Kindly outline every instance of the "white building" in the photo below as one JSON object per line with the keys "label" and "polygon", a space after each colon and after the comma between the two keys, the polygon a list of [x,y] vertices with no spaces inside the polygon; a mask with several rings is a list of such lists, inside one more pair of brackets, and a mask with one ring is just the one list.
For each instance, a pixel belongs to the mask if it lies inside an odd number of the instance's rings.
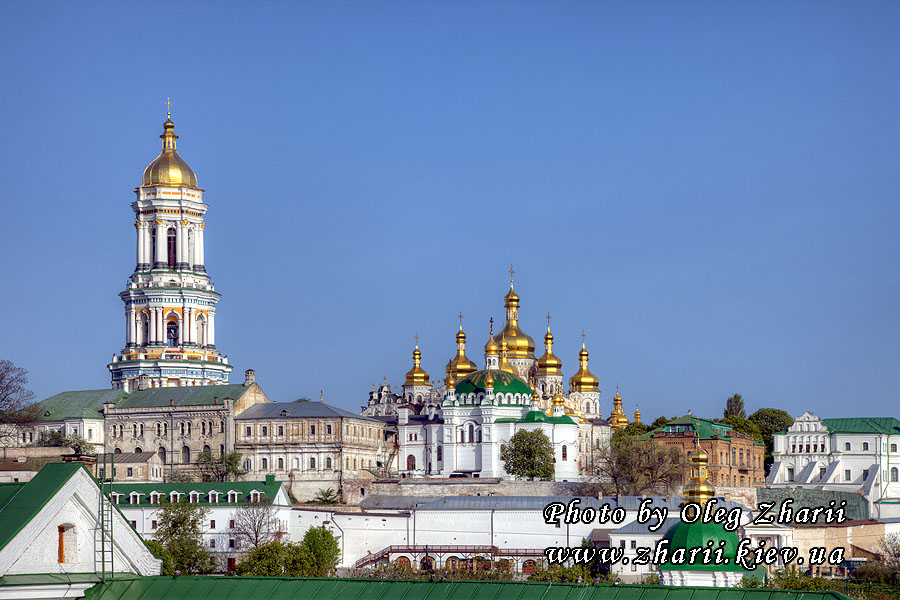
{"label": "white building", "polygon": [[[30,576],[20,584],[0,587],[0,599],[43,598],[79,598],[99,580],[96,576],[104,565],[108,573],[124,573],[148,576],[161,574],[161,561],[154,556],[124,518],[107,503],[105,507],[111,519],[111,528],[102,526],[99,514],[101,496],[99,486],[81,462],[47,464],[28,483],[7,483],[0,486],[0,577],[12,582],[17,574]],[[37,575],[66,575],[62,577],[43,579]]]}
{"label": "white building", "polygon": [[135,214],[136,246],[136,267],[120,296],[125,306],[125,345],[108,366],[114,388],[133,391],[142,375],[148,376],[151,387],[227,384],[231,366],[215,346],[215,312],[219,296],[206,272],[204,242],[206,205],[195,174],[177,152],[174,124],[169,117],[165,122],[161,154],[144,170],[141,186],[135,189],[136,200],[131,204]]}
{"label": "white building", "polygon": [[786,431],[774,434],[774,461],[767,478],[768,487],[796,487],[810,489],[857,492],[863,494],[870,505],[870,513],[874,518],[900,516],[900,424],[896,418],[850,418],[822,419],[809,412],[804,412]]}
{"label": "white building", "polygon": [[113,483],[111,498],[135,530],[147,539],[153,539],[158,525],[158,513],[161,500],[197,503],[209,510],[203,534],[205,546],[218,558],[223,570],[233,570],[239,556],[248,549],[242,544],[234,529],[236,513],[249,504],[271,499],[276,525],[275,539],[287,538],[290,526],[291,504],[287,491],[273,476],[268,476],[265,481],[162,483]]}

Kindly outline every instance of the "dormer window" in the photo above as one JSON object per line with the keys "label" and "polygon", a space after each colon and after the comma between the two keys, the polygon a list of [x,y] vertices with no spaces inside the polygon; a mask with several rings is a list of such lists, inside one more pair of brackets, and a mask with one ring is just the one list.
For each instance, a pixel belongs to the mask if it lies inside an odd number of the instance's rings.
{"label": "dormer window", "polygon": [[119,500],[120,494],[113,492],[115,493],[110,494],[111,497],[114,504],[118,505],[119,504]]}
{"label": "dormer window", "polygon": [[258,503],[260,499],[260,492],[255,490],[252,490],[250,494],[250,501],[254,503]]}
{"label": "dormer window", "polygon": [[199,493],[195,491],[191,491],[189,497],[189,502],[192,503],[198,503],[199,501]]}
{"label": "dormer window", "polygon": [[180,496],[179,492],[175,491],[174,491],[170,493],[169,497],[169,501],[173,503],[177,503],[179,500],[179,496]]}
{"label": "dormer window", "polygon": [[130,504],[134,505],[139,504],[140,499],[139,501],[140,496],[141,495],[136,492],[132,492],[130,496]]}
{"label": "dormer window", "polygon": [[150,493],[150,503],[153,504],[158,504],[160,503],[159,498],[160,498],[160,494],[158,492],[154,491]]}
{"label": "dormer window", "polygon": [[229,491],[228,494],[228,503],[234,504],[238,502],[237,495],[239,494],[235,491]]}
{"label": "dormer window", "polygon": [[214,504],[219,502],[218,501],[219,493],[216,491],[211,491],[209,494],[209,502]]}

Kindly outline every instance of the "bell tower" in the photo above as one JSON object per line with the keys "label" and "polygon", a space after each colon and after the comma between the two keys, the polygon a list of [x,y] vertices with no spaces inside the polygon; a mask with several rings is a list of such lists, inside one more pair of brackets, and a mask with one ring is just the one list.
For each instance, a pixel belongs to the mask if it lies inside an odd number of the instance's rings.
{"label": "bell tower", "polygon": [[136,266],[120,296],[125,306],[125,347],[115,355],[109,365],[112,387],[130,392],[137,390],[139,377],[145,376],[151,387],[227,384],[231,366],[215,346],[215,312],[219,296],[206,272],[204,246],[205,215],[208,208],[194,172],[177,152],[175,127],[167,110],[161,153],[144,171],[141,185],[135,189],[136,200],[131,205],[135,215],[136,247]]}

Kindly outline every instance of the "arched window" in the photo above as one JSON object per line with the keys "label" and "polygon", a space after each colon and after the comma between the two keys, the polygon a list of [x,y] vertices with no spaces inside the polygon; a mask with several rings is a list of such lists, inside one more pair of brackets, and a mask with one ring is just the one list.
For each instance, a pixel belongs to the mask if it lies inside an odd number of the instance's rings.
{"label": "arched window", "polygon": [[262,458],[261,463],[261,469],[263,470],[267,470],[268,468],[268,462],[267,458]]}
{"label": "arched window", "polygon": [[406,466],[408,471],[412,471],[416,469],[416,460],[414,455],[411,454],[407,456],[406,462]]}
{"label": "arched window", "polygon": [[898,482],[898,468],[896,467],[892,467],[890,471],[890,481],[893,482]]}
{"label": "arched window", "polygon": [[171,227],[168,230],[168,266],[169,270],[175,270],[176,266],[176,232],[175,228]]}
{"label": "arched window", "polygon": [[201,423],[201,435],[206,435],[206,423],[207,422],[203,421]]}
{"label": "arched window", "polygon": [[141,339],[140,341],[141,345],[148,345],[150,341],[149,334],[149,321],[146,312],[140,312],[140,325]]}
{"label": "arched window", "polygon": [[411,565],[410,560],[408,557],[404,556],[399,556],[395,561],[396,564],[402,567],[404,567],[409,568]]}
{"label": "arched window", "polygon": [[196,334],[195,339],[196,343],[200,346],[206,346],[206,319],[203,314],[199,314],[196,319]]}
{"label": "arched window", "polygon": [[325,463],[326,469],[332,469],[332,460],[330,457],[326,457],[326,459]]}
{"label": "arched window", "polygon": [[203,450],[203,452],[207,453],[211,455],[212,454],[211,447],[208,445],[204,445]]}
{"label": "arched window", "polygon": [[186,423],[182,422],[180,424],[181,435],[182,437],[185,436],[185,424]]}
{"label": "arched window", "polygon": [[122,452],[123,451],[119,448],[117,446],[114,450],[114,454],[121,454]]}
{"label": "arched window", "polygon": [[172,319],[167,322],[166,331],[166,344],[170,347],[174,347],[178,345],[178,332],[179,326],[177,320]]}
{"label": "arched window", "polygon": [[278,470],[283,470],[284,468],[284,459],[282,458],[278,458]]}
{"label": "arched window", "polygon": [[433,558],[430,556],[426,556],[421,559],[420,564],[420,569],[429,571],[433,569]]}
{"label": "arched window", "polygon": [[156,425],[156,433],[157,437],[160,437],[161,435],[161,425],[162,424],[158,423]]}
{"label": "arched window", "polygon": [[561,450],[562,460],[565,461],[567,460],[567,446],[565,445],[563,445]]}
{"label": "arched window", "polygon": [[66,523],[58,526],[58,563],[69,563],[76,562],[78,558],[77,547],[77,531],[75,525],[70,523]]}
{"label": "arched window", "polygon": [[190,438],[191,434],[192,424],[189,420],[189,422],[187,422],[187,434]]}
{"label": "arched window", "polygon": [[438,447],[437,445],[436,456],[436,460],[438,461],[442,461],[442,453],[443,455],[442,447],[440,444]]}
{"label": "arched window", "polygon": [[165,447],[160,446],[157,451],[157,453],[159,456],[162,463],[165,464],[166,462],[166,451]]}
{"label": "arched window", "polygon": [[474,425],[470,423],[468,427],[468,441],[469,443],[473,443],[475,442],[474,429]]}
{"label": "arched window", "polygon": [[133,438],[137,438],[138,436],[138,429],[137,424],[133,424]]}
{"label": "arched window", "polygon": [[311,470],[315,470],[316,468],[316,461],[315,457],[310,457],[309,460],[309,469]]}
{"label": "arched window", "polygon": [[187,464],[191,462],[191,449],[185,445],[182,449],[182,463]]}
{"label": "arched window", "polygon": [[219,455],[220,457],[224,456],[225,452],[225,448],[224,445],[220,444],[219,453]]}
{"label": "arched window", "polygon": [[141,447],[136,447],[134,451],[135,453],[139,454],[143,453],[143,451]]}
{"label": "arched window", "polygon": [[225,424],[224,420],[220,420],[219,428],[219,432],[220,434],[224,433],[225,425]]}

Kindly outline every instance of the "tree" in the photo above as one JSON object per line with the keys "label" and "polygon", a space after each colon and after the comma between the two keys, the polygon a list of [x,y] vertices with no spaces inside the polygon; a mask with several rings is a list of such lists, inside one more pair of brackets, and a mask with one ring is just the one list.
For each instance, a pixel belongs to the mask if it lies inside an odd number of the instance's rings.
{"label": "tree", "polygon": [[251,548],[245,557],[236,566],[237,574],[244,576],[277,576],[300,577],[308,576],[310,570],[311,560],[308,548],[302,543],[285,543],[278,540],[273,540],[257,547]]}
{"label": "tree", "polygon": [[32,404],[34,396],[33,392],[27,388],[27,370],[16,366],[11,361],[3,359],[0,363],[0,441],[5,444],[10,442],[16,438],[18,428],[27,428],[34,425],[39,414],[40,409],[36,404]]}
{"label": "tree", "polygon": [[619,495],[639,495],[647,493],[673,491],[682,481],[684,462],[684,455],[678,447],[663,445],[651,439],[642,439],[628,434],[622,429],[613,434],[609,444],[595,449],[590,475],[596,477],[609,488],[609,492]]}
{"label": "tree", "polygon": [[753,421],[735,416],[729,416],[722,419],[722,422],[728,425],[732,426],[733,430],[753,436],[756,441],[763,442],[763,437],[757,425]]}
{"label": "tree", "polygon": [[625,435],[634,436],[640,436],[646,433],[651,430],[650,426],[643,423],[637,422],[631,422],[623,428],[616,431],[620,432]]}
{"label": "tree", "polygon": [[762,408],[750,415],[749,420],[756,424],[760,431],[762,436],[762,440],[765,446],[765,463],[767,466],[772,463],[773,441],[773,435],[788,428],[793,424],[794,420],[786,411],[780,409],[770,408]]}
{"label": "tree", "polygon": [[337,538],[323,525],[309,528],[305,534],[302,543],[307,548],[310,558],[309,570],[305,576],[312,577],[329,577],[333,575],[340,559],[340,549]]}
{"label": "tree", "polygon": [[95,445],[77,434],[72,434],[64,437],[59,431],[53,430],[47,432],[43,432],[34,444],[36,446],[59,447],[66,447],[72,449],[76,455],[96,455]]}
{"label": "tree", "polygon": [[240,547],[257,548],[275,539],[279,529],[275,509],[270,500],[264,499],[258,502],[249,502],[243,505],[235,511],[233,533]]}
{"label": "tree", "polygon": [[669,418],[662,416],[655,419],[650,426],[650,429],[653,430],[663,426],[672,421],[678,417],[673,417]]}
{"label": "tree", "polygon": [[743,399],[741,394],[735,394],[727,399],[726,406],[723,416],[726,418],[735,416],[745,420],[746,418]]}
{"label": "tree", "polygon": [[155,556],[163,560],[161,575],[174,576],[175,574],[174,562],[171,556],[160,542],[156,540],[145,540],[148,547]]}
{"label": "tree", "polygon": [[236,451],[228,453],[222,455],[214,454],[211,450],[205,449],[197,456],[197,463],[200,469],[203,481],[211,481],[224,482],[238,479],[243,473],[241,466],[242,453]]}
{"label": "tree", "polygon": [[508,443],[501,446],[500,457],[508,474],[531,479],[552,479],[554,472],[554,456],[552,444],[546,434],[540,430],[523,430],[516,431],[510,439]]}
{"label": "tree", "polygon": [[202,533],[209,510],[198,503],[182,502],[170,502],[162,498],[157,518],[158,523],[155,538],[171,561],[171,568],[185,574],[204,574],[213,572],[216,568],[215,560],[203,543]]}
{"label": "tree", "polygon": [[329,488],[325,489],[320,489],[312,502],[319,504],[336,504],[340,502],[338,494],[333,488]]}
{"label": "tree", "polygon": [[165,471],[165,481],[173,483],[185,483],[194,481],[192,475],[183,469],[172,469]]}

